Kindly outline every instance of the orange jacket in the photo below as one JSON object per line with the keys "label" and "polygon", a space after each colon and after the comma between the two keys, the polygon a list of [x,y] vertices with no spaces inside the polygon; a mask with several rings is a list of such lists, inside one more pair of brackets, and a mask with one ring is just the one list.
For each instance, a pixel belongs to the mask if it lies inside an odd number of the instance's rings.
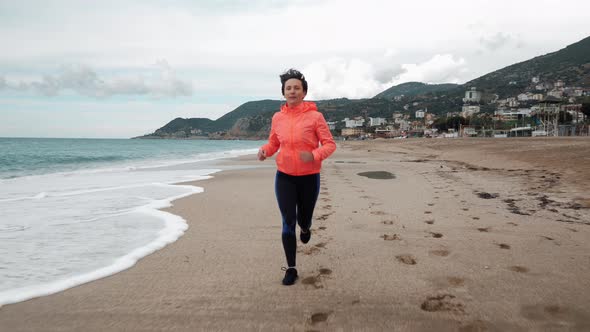
{"label": "orange jacket", "polygon": [[[281,106],[280,112],[275,113],[272,119],[272,125],[268,143],[261,147],[266,153],[267,158],[271,156],[280,148],[279,154],[276,158],[276,162],[278,170],[284,173],[297,176],[320,173],[322,161],[331,155],[336,150],[336,145],[325,120],[321,112],[318,113],[316,103],[303,101],[300,105],[292,108],[285,104]],[[312,152],[314,160],[310,162],[304,162],[300,159],[299,152],[308,151]],[[320,147],[318,143],[322,143]]]}

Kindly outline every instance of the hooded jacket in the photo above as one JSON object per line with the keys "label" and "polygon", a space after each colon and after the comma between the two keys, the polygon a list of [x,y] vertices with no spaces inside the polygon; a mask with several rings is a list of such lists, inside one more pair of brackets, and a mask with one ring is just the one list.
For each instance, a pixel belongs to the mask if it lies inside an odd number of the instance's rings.
{"label": "hooded jacket", "polygon": [[[282,105],[280,112],[275,113],[272,119],[271,131],[269,137],[268,143],[261,147],[265,151],[268,158],[273,155],[280,149],[276,161],[278,170],[289,175],[299,176],[320,173],[322,161],[328,157],[335,151],[336,145],[325,120],[322,114],[318,111],[315,103],[305,101],[294,107],[290,107],[286,104]],[[309,151],[313,154],[314,160],[310,162],[303,162],[298,154],[302,151]]]}

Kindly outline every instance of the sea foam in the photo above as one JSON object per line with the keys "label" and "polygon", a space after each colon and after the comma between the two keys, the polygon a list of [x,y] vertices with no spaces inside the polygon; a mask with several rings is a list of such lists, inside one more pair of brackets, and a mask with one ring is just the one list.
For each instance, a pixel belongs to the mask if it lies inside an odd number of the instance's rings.
{"label": "sea foam", "polygon": [[0,190],[0,282],[0,306],[54,293],[122,271],[132,266],[141,258],[177,240],[189,226],[182,218],[160,210],[171,205],[173,200],[204,191],[200,187],[178,183],[208,179],[220,169],[205,166],[202,161],[252,154],[252,149],[203,154],[193,159],[164,162],[160,160],[139,162],[132,165],[108,165],[104,167],[2,179]]}

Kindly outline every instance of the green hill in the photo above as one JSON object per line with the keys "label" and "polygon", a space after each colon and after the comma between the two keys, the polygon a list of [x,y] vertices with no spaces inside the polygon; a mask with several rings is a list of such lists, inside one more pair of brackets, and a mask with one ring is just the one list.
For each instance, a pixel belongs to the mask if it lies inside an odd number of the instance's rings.
{"label": "green hill", "polygon": [[[577,86],[590,89],[590,36],[563,49],[503,68],[468,82],[462,85],[450,84],[426,84],[418,82],[410,82],[391,87],[372,98],[355,100],[343,98],[317,101],[318,107],[328,121],[337,121],[340,125],[343,118],[359,116],[391,118],[394,111],[410,114],[419,109],[426,109],[433,114],[443,114],[460,111],[464,94],[467,89],[474,87],[483,92],[481,107],[483,112],[492,112],[496,106],[488,103],[496,93],[501,98],[514,97],[525,91],[534,91],[535,86],[530,80],[537,75],[544,82],[554,82],[561,79],[569,86]],[[269,132],[271,115],[280,109],[281,100],[249,101],[214,121],[200,118],[192,119],[177,118],[144,138],[179,138],[195,135],[194,131],[200,131],[198,135],[218,137],[224,134],[214,134],[221,131],[229,133],[225,137],[265,137]],[[402,95],[402,98],[394,98]]]}
{"label": "green hill", "polygon": [[427,84],[419,82],[407,82],[392,87],[376,95],[374,98],[387,98],[391,99],[395,97],[402,96],[412,96],[421,95],[433,92],[445,91],[450,90],[457,87],[459,84]]}
{"label": "green hill", "polygon": [[536,76],[540,77],[541,81],[549,81],[554,82],[558,80],[562,80],[570,86],[590,87],[590,36],[580,41],[555,52],[536,57],[532,59],[509,66],[485,75],[464,84],[467,87],[474,86],[486,92],[491,92],[499,94],[501,99],[512,96],[530,88],[531,84],[531,79]]}

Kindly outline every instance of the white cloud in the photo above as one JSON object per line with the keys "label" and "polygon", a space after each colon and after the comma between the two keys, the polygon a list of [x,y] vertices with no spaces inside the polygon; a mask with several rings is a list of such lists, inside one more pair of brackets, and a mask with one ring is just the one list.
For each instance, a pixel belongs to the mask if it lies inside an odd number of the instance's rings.
{"label": "white cloud", "polygon": [[146,95],[154,97],[167,97],[188,96],[192,94],[192,87],[191,83],[177,78],[174,72],[165,60],[160,60],[155,65],[154,70],[147,75],[117,76],[110,79],[102,79],[90,66],[78,65],[63,66],[56,75],[45,75],[41,80],[33,81],[7,82],[0,78],[0,88],[9,88],[17,90],[28,90],[32,89],[48,96],[54,96],[65,90],[72,90],[82,95],[94,97],[107,97],[115,95]]}
{"label": "white cloud", "polygon": [[303,68],[302,72],[306,75],[309,85],[308,99],[325,99],[345,97],[351,99],[372,97],[391,86],[411,81],[415,81],[427,83],[456,83],[461,82],[468,71],[464,58],[456,58],[449,54],[436,54],[427,61],[420,63],[413,63],[398,65],[392,65],[378,69],[370,63],[357,59],[348,60],[341,58],[333,58],[314,62]]}
{"label": "white cloud", "polygon": [[406,70],[395,80],[391,83],[398,84],[411,81],[427,83],[458,83],[464,81],[464,75],[467,71],[465,59],[461,58],[456,59],[450,54],[437,54],[425,62],[417,64],[403,64],[402,68]]}
{"label": "white cloud", "polygon": [[486,48],[491,51],[495,51],[499,49],[512,43],[517,44],[517,45],[522,42],[516,40],[514,37],[509,34],[499,32],[490,36],[485,36],[480,38],[480,43]]}
{"label": "white cloud", "polygon": [[344,97],[351,98],[362,98],[371,96],[380,89],[380,85],[374,78],[375,71],[372,65],[357,59],[347,60],[340,58],[334,58],[315,62],[302,69],[309,83],[308,99],[324,99]]}

